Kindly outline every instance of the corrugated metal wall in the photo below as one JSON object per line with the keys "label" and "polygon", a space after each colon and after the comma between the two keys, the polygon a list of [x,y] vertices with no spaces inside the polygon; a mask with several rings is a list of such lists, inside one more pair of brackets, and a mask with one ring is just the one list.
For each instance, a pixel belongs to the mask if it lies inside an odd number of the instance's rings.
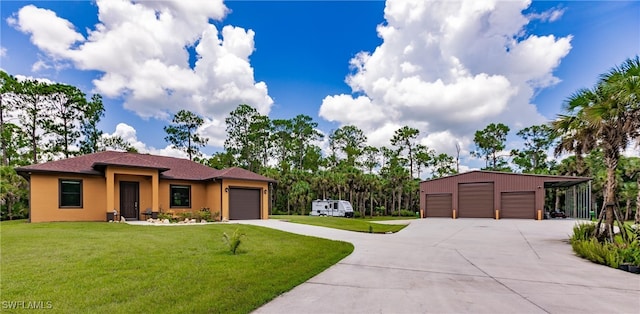
{"label": "corrugated metal wall", "polygon": [[420,182],[420,203],[421,209],[425,209],[426,202],[425,195],[429,194],[452,193],[452,207],[454,211],[459,209],[459,202],[458,185],[468,183],[493,182],[494,186],[494,193],[493,202],[494,210],[500,210],[501,193],[506,192],[535,192],[535,210],[544,210],[545,191],[544,186],[546,182],[583,181],[584,178],[561,177],[557,176],[527,175],[519,174],[479,171],[474,171],[428,181]]}

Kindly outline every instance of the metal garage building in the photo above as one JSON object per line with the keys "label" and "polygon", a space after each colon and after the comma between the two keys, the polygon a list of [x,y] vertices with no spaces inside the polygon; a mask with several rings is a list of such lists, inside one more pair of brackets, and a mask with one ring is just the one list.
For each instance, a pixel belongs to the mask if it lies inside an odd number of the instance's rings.
{"label": "metal garage building", "polygon": [[545,191],[551,188],[560,188],[569,190],[565,210],[576,218],[587,218],[591,209],[590,202],[590,178],[578,177],[522,174],[488,171],[472,171],[466,173],[420,182],[420,207],[424,217],[477,218],[503,218],[542,219],[544,211]]}

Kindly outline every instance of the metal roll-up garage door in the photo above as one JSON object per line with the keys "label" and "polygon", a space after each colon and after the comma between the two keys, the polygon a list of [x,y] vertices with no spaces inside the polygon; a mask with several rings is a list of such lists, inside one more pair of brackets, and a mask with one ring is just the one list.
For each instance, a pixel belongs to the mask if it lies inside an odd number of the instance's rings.
{"label": "metal roll-up garage door", "polygon": [[452,194],[426,194],[426,217],[445,217],[452,218]]}
{"label": "metal roll-up garage door", "polygon": [[260,219],[260,189],[255,189],[229,188],[229,220],[235,220]]}
{"label": "metal roll-up garage door", "polygon": [[535,191],[529,191],[527,192],[505,192],[501,193],[501,203],[500,218],[509,218],[532,219],[536,219],[535,208]]}
{"label": "metal roll-up garage door", "polygon": [[461,183],[458,187],[458,217],[463,218],[494,218],[494,186],[492,182],[485,183]]}

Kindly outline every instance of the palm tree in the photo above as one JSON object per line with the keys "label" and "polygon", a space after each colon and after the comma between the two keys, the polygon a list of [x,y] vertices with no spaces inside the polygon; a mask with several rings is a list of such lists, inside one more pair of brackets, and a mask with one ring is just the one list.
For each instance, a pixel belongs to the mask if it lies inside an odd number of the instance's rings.
{"label": "palm tree", "polygon": [[[606,82],[605,86],[610,94],[612,102],[627,110],[626,120],[621,120],[620,123],[628,133],[628,140],[635,142],[636,147],[640,146],[640,56],[634,58],[628,59],[619,66],[612,68],[608,73],[601,75],[601,82]],[[635,222],[640,223],[640,193],[640,189],[636,199],[636,213]],[[640,175],[636,171],[635,175],[638,186],[640,187]]]}
{"label": "palm tree", "polygon": [[567,115],[559,115],[559,118],[552,122],[551,126],[557,136],[559,136],[559,140],[554,152],[556,157],[560,155],[564,152],[573,152],[575,156],[575,166],[571,175],[581,176],[585,174],[585,170],[583,154],[589,152],[594,148],[595,142],[594,133],[584,116],[584,112],[580,109],[589,104],[588,95],[590,90],[582,89],[570,96],[565,102],[565,110],[569,112]]}
{"label": "palm tree", "polygon": [[317,192],[318,197],[322,196],[320,197],[323,199],[327,199],[327,190],[329,186],[330,178],[330,176],[328,172],[324,170],[320,170],[315,173],[315,174],[312,179],[312,182],[313,190]]}
{"label": "palm tree", "polygon": [[[634,178],[636,179],[635,188],[637,192],[636,197],[636,214],[634,220],[636,224],[640,224],[640,158],[636,158],[632,157],[633,158],[627,158],[625,168],[624,166],[626,176],[633,179]],[[627,204],[627,208],[629,207]]]}
{"label": "palm tree", "polygon": [[605,230],[600,230],[598,222],[597,236],[604,236],[613,242],[613,228],[614,220],[619,220],[615,199],[617,184],[615,173],[620,159],[621,152],[626,149],[632,140],[638,141],[640,125],[639,113],[640,69],[640,61],[637,57],[633,60],[627,60],[622,66],[613,68],[609,73],[602,75],[595,88],[580,90],[569,98],[565,104],[565,109],[570,114],[562,116],[552,124],[555,130],[561,134],[561,142],[556,151],[568,151],[570,147],[576,152],[576,156],[595,146],[602,150],[607,173],[605,200]]}

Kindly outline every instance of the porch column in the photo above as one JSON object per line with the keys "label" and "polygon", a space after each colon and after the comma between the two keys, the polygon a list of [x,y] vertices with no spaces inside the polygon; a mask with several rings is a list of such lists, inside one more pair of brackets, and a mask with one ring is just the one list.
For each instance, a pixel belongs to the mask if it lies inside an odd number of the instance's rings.
{"label": "porch column", "polygon": [[159,211],[159,175],[157,171],[152,174],[152,211]]}
{"label": "porch column", "polygon": [[115,208],[115,182],[114,173],[113,169],[110,169],[110,167],[107,167],[105,172],[106,180],[106,212],[112,212]]}

